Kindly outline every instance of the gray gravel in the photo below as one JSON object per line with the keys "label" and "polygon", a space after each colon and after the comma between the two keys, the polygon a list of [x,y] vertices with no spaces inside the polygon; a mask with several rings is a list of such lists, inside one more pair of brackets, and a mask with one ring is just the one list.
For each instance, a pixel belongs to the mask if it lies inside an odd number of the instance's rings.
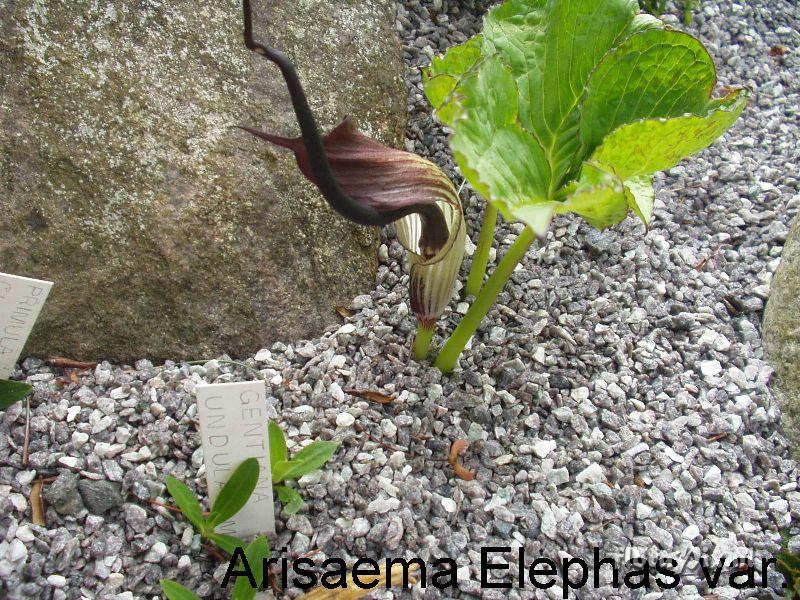
{"label": "gray gravel", "polygon": [[[451,377],[408,359],[412,331],[400,245],[387,236],[375,292],[353,300],[354,316],[314,341],[274,345],[247,360],[267,378],[275,412],[295,446],[320,437],[343,442],[334,465],[299,481],[307,506],[299,517],[279,517],[275,548],[286,546],[293,557],[317,549],[315,557],[453,557],[459,565],[460,592],[413,591],[395,597],[557,598],[562,592],[480,590],[476,579],[481,545],[525,546],[527,557],[591,556],[593,546],[609,557],[630,548],[679,554],[691,549],[706,555],[772,554],[783,530],[800,519],[798,470],[779,431],[779,411],[767,387],[773,370],[764,362],[759,328],[764,304],[790,220],[800,205],[798,178],[798,14],[794,1],[703,3],[691,28],[709,47],[720,68],[720,85],[746,85],[755,91],[750,109],[721,143],[657,179],[656,219],[648,236],[633,218],[602,234],[573,219],[559,218],[544,245],[528,254]],[[26,359],[18,374],[34,384],[29,469],[20,468],[25,416],[21,405],[0,416],[0,598],[146,598],[158,593],[158,579],[165,576],[189,583],[203,598],[227,598],[219,588],[225,566],[213,561],[188,523],[149,503],[150,498],[167,500],[163,480],[170,473],[202,492],[205,487],[193,395],[197,383],[251,379],[250,372],[213,361],[203,366],[157,368],[143,359],[132,368],[104,364],[73,379],[35,359]],[[475,1],[401,1],[397,26],[406,43],[410,97],[407,147],[434,159],[459,181],[442,130],[432,118],[420,90],[417,66],[478,30],[483,7]],[[28,496],[35,477],[59,477],[46,487],[47,527],[31,526]],[[462,461],[478,475],[472,482],[455,479],[446,459],[450,444],[461,437],[471,443]],[[679,589],[635,597],[700,598],[708,591],[698,574],[687,572]],[[379,406],[344,394],[351,386],[397,394],[394,403]],[[611,588],[605,572],[602,589],[580,591],[583,598],[628,598],[634,593]],[[514,224],[499,226],[495,239],[501,255],[521,228]],[[474,240],[481,207],[473,196],[466,208]],[[761,592],[717,588],[719,598],[756,596]],[[464,307],[455,302],[441,329],[451,329]],[[775,45],[789,49],[785,56],[769,55]]]}

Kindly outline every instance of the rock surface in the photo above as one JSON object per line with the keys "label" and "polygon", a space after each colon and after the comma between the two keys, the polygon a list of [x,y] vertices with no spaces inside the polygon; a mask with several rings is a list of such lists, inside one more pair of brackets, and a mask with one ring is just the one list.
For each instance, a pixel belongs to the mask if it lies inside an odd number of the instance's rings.
{"label": "rock surface", "polygon": [[[243,356],[277,339],[290,340],[317,335],[335,319],[334,307],[374,287],[378,233],[347,223],[327,207],[315,189],[299,175],[291,156],[230,127],[240,123],[287,135],[296,135],[297,126],[282,79],[274,66],[245,50],[241,40],[241,9],[234,3],[199,4],[185,0],[166,3],[44,3],[22,0],[0,15],[1,124],[0,271],[56,281],[27,349],[29,354],[58,354],[82,359],[199,358],[222,352]],[[406,104],[402,52],[393,29],[394,7],[390,0],[318,3],[282,1],[255,13],[257,37],[285,50],[296,62],[321,128],[328,130],[350,113],[364,130],[387,143],[399,144],[404,129]]]}
{"label": "rock surface", "polygon": [[781,256],[781,264],[772,282],[771,295],[766,307],[763,325],[764,346],[769,359],[775,364],[777,376],[774,391],[782,407],[782,424],[786,434],[793,442],[795,455],[800,456],[800,218],[795,218]]}

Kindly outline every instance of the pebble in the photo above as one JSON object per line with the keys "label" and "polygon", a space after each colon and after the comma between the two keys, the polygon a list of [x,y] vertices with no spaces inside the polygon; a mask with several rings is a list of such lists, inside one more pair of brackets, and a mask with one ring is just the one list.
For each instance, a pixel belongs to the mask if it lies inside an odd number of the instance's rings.
{"label": "pebble", "polygon": [[555,441],[551,440],[540,440],[532,445],[534,454],[540,458],[546,458],[558,445]]}
{"label": "pebble", "polygon": [[336,423],[338,427],[348,427],[352,426],[355,422],[355,417],[351,413],[345,412],[337,415],[336,419]]}
{"label": "pebble", "polygon": [[603,469],[600,465],[593,463],[577,474],[576,479],[577,483],[599,483],[603,481],[605,477]]}

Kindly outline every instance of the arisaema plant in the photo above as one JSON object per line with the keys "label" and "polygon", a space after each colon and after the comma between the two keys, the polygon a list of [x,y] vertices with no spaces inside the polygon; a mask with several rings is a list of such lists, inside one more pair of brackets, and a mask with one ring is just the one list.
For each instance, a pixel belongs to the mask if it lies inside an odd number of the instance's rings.
{"label": "arisaema plant", "polygon": [[459,197],[451,181],[437,166],[418,155],[388,147],[358,131],[354,123],[347,118],[329,134],[321,136],[293,64],[285,54],[270,47],[254,42],[250,1],[244,0],[244,41],[248,48],[276,64],[285,79],[301,132],[301,137],[288,138],[265,133],[249,127],[241,128],[260,138],[293,151],[302,173],[316,185],[331,207],[349,220],[364,225],[380,226],[395,223],[398,238],[410,255],[410,302],[420,324],[414,346],[414,357],[423,358],[427,355],[435,323],[450,301],[455,280],[463,258],[466,236],[466,229]]}
{"label": "arisaema plant", "polygon": [[[424,89],[440,120],[452,129],[451,149],[464,177],[488,203],[466,290],[474,302],[437,357],[435,365],[444,372],[454,369],[460,354],[533,241],[545,234],[555,214],[573,213],[601,230],[622,221],[630,210],[647,225],[652,218],[654,195],[651,176],[708,146],[732,125],[746,105],[747,93],[737,89],[715,99],[716,71],[709,53],[695,37],[666,27],[657,17],[639,13],[637,0],[508,0],[486,13],[483,32],[435,59],[425,74]],[[418,156],[387,147],[359,133],[348,120],[321,138],[291,62],[284,54],[253,42],[249,1],[245,0],[245,40],[247,47],[277,64],[287,82],[301,131],[301,138],[284,138],[247,128],[251,133],[293,151],[301,169],[339,213],[356,222],[369,225],[397,224],[398,238],[411,254],[410,300],[421,324],[413,352],[417,359],[426,357],[435,321],[448,304],[463,255],[465,232],[460,202],[452,184],[438,168]],[[484,281],[497,216],[526,225],[489,278]]]}
{"label": "arisaema plant", "polygon": [[[631,209],[646,225],[651,221],[654,196],[652,175],[705,148],[730,127],[746,105],[747,93],[737,89],[720,98],[712,97],[717,78],[714,63],[703,45],[691,35],[667,28],[654,16],[638,14],[637,0],[509,0],[486,13],[483,32],[434,61],[426,74],[425,91],[439,118],[452,129],[451,148],[464,176],[488,203],[467,291],[477,298],[436,359],[436,366],[449,372],[515,267],[535,238],[544,235],[554,214],[574,213],[601,230],[620,222]],[[526,226],[485,283],[486,257],[499,210],[506,219]]]}

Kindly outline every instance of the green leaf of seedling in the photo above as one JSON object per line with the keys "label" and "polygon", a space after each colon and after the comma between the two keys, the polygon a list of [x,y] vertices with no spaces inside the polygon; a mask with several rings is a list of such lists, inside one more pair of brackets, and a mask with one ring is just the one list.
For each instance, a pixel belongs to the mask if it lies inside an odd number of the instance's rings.
{"label": "green leaf of seedling", "polygon": [[236,468],[220,491],[212,507],[210,516],[207,520],[208,527],[213,528],[232,517],[240,511],[252,494],[258,482],[260,471],[260,466],[257,458],[249,458],[244,461]]}
{"label": "green leaf of seedling", "polygon": [[161,587],[164,594],[168,600],[200,600],[199,596],[184,586],[172,580],[165,579],[161,579],[160,582]]}
{"label": "green leaf of seedling", "polygon": [[[268,542],[264,536],[259,536],[249,544],[245,550],[245,554],[248,564],[256,582],[257,586],[261,585],[264,574],[263,569],[263,559],[269,558],[270,554],[270,550]],[[239,576],[236,579],[230,600],[254,600],[258,588],[253,588],[250,583],[249,578],[245,576]]]}
{"label": "green leaf of seedling", "polygon": [[290,472],[291,465],[290,461],[286,460],[275,462],[272,465],[272,475],[273,485],[283,481],[286,479],[286,475]]}
{"label": "green leaf of seedling", "polygon": [[303,506],[304,502],[300,494],[295,489],[282,485],[276,485],[275,488],[280,500],[283,505],[283,509],[286,514],[292,515],[297,513]]}
{"label": "green leaf of seedling", "polygon": [[201,505],[195,496],[185,484],[169,474],[166,478],[166,487],[173,499],[184,515],[201,534],[205,534],[206,523],[202,513]]}
{"label": "green leaf of seedling", "polygon": [[[272,465],[287,460],[287,448],[285,436],[279,425],[270,419],[268,422],[268,430],[270,461]],[[277,483],[274,477],[274,468],[273,471],[273,482]]]}
{"label": "green leaf of seedling", "polygon": [[283,475],[283,480],[290,479],[297,479],[319,468],[327,462],[335,452],[339,446],[339,442],[317,440],[302,449],[289,461],[287,470]]}
{"label": "green leaf of seedling", "polygon": [[234,536],[212,532],[207,533],[205,537],[212,541],[223,550],[229,554],[233,554],[236,547],[244,548],[245,544],[243,540]]}
{"label": "green leaf of seedling", "polygon": [[17,402],[22,400],[31,392],[32,388],[29,384],[21,382],[6,380],[0,380],[0,410],[5,410]]}

